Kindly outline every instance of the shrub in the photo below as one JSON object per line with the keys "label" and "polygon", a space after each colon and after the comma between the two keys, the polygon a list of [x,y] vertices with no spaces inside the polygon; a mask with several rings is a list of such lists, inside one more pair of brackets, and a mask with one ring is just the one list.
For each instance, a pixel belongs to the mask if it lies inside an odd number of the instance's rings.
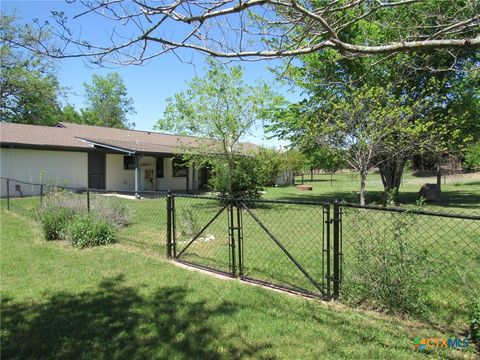
{"label": "shrub", "polygon": [[237,198],[257,198],[261,196],[262,184],[262,176],[258,168],[258,163],[255,157],[244,156],[246,157],[240,157],[235,160],[235,166],[230,173],[227,164],[224,163],[216,165],[214,169],[214,176],[210,179],[209,184],[213,191],[218,192],[224,197]]}
{"label": "shrub", "polygon": [[87,214],[75,217],[69,227],[69,235],[73,245],[77,247],[82,248],[93,246],[104,245],[116,242],[116,230],[113,225],[109,224],[106,220],[99,219],[92,214]]}
{"label": "shrub", "polygon": [[65,238],[66,231],[68,226],[68,222],[70,221],[73,216],[72,212],[65,209],[46,209],[45,211],[41,211],[39,215],[40,220],[43,234],[46,240],[56,240]]}
{"label": "shrub", "polygon": [[416,248],[414,243],[408,240],[415,230],[416,218],[410,213],[392,214],[387,227],[379,230],[378,219],[372,218],[363,210],[355,210],[355,221],[360,218],[359,223],[368,225],[362,225],[362,234],[355,243],[349,244],[348,253],[344,255],[346,259],[344,269],[351,269],[345,276],[343,286],[344,293],[349,302],[360,304],[398,314],[423,314],[426,308],[425,300],[421,296],[423,288],[433,275],[427,260],[427,252]]}
{"label": "shrub", "polygon": [[472,341],[476,343],[477,348],[480,352],[480,300],[476,299],[470,305],[470,317],[469,336]]}
{"label": "shrub", "polygon": [[100,218],[112,224],[119,226],[128,226],[131,222],[131,208],[124,202],[120,199],[113,197],[107,197],[100,195],[91,196],[91,209],[92,213],[94,213]]}

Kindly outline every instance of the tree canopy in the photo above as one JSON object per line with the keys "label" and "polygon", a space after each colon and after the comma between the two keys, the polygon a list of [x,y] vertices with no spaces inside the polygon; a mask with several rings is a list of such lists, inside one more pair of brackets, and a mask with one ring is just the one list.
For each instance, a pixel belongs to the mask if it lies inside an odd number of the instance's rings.
{"label": "tree canopy", "polygon": [[62,93],[62,89],[55,74],[55,65],[45,57],[32,54],[13,44],[17,42],[31,43],[33,38],[39,37],[31,27],[20,27],[15,23],[16,19],[14,16],[2,16],[0,22],[0,33],[3,40],[0,46],[0,65],[1,69],[0,80],[0,91],[1,95],[0,110],[0,121],[45,125],[53,125],[59,120],[61,113],[61,106],[59,98]]}
{"label": "tree canopy", "polygon": [[[252,169],[252,164],[240,143],[260,122],[269,118],[271,114],[269,110],[275,102],[280,100],[270,89],[267,84],[260,81],[255,85],[247,85],[243,79],[243,70],[241,66],[228,67],[210,59],[204,76],[196,76],[189,82],[187,90],[167,99],[167,105],[163,118],[159,120],[155,126],[156,129],[165,130],[178,134],[199,136],[214,140],[201,154],[193,158],[198,163],[210,163],[217,175],[215,183],[222,187],[222,192],[230,196],[235,192],[237,196],[240,191],[239,181],[243,184],[254,184],[244,177],[253,176]],[[254,195],[258,186],[253,186],[250,195]],[[246,168],[251,169],[245,173]],[[247,191],[248,187],[242,190]]]}
{"label": "tree canopy", "polygon": [[122,79],[118,73],[112,72],[103,77],[97,74],[92,75],[92,84],[84,83],[85,91],[85,95],[87,107],[82,110],[81,114],[84,122],[91,125],[95,125],[107,127],[122,128],[127,128],[134,127],[135,123],[128,121],[128,115],[133,114],[135,111],[132,98],[128,97],[127,89]]}

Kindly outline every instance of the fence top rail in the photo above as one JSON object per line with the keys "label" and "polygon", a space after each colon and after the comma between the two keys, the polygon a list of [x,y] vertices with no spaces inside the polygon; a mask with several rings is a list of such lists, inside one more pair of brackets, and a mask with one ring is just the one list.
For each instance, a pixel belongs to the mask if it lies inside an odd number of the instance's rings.
{"label": "fence top rail", "polygon": [[189,194],[181,193],[171,193],[171,196],[185,198],[195,198],[211,200],[216,200],[224,202],[241,203],[263,203],[282,204],[289,205],[287,204],[300,205],[325,206],[330,205],[330,203],[326,202],[307,201],[295,200],[289,200],[267,199],[239,198],[231,198],[218,196],[208,195]]}
{"label": "fence top rail", "polygon": [[371,210],[390,212],[403,213],[407,213],[411,214],[432,216],[439,217],[453,218],[473,220],[480,220],[480,215],[453,213],[434,211],[421,210],[413,209],[409,209],[394,207],[386,207],[371,205],[361,205],[357,204],[340,202],[338,205],[342,207],[353,208]]}
{"label": "fence top rail", "polygon": [[133,190],[108,189],[99,189],[84,187],[71,187],[66,185],[62,185],[51,183],[39,183],[29,182],[11,178],[4,177],[0,177],[1,180],[7,180],[11,182],[23,184],[33,186],[40,186],[47,187],[51,186],[53,188],[61,189],[80,192],[84,192],[88,191],[94,193],[106,193],[129,194],[136,194],[134,193],[143,194],[155,194],[159,195],[160,194],[166,196],[169,192],[169,190],[141,190],[137,191]]}

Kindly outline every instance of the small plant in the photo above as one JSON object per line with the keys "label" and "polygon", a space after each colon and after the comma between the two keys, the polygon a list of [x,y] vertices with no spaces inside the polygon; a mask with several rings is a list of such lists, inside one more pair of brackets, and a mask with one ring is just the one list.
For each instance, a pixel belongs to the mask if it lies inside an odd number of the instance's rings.
{"label": "small plant", "polygon": [[480,351],[480,300],[476,299],[470,306],[470,316],[469,335],[470,339],[475,343],[479,351]]}
{"label": "small plant", "polygon": [[190,209],[185,209],[185,211],[181,212],[180,221],[180,232],[182,236],[192,236],[197,234],[201,229],[201,228],[196,217],[194,212]]}
{"label": "small plant", "polygon": [[113,225],[110,224],[104,220],[100,220],[90,213],[85,215],[80,215],[73,220],[69,227],[69,235],[73,245],[80,248],[110,244],[116,242],[116,230]]}
{"label": "small plant", "polygon": [[73,212],[66,209],[47,209],[47,210],[40,212],[39,216],[41,224],[42,232],[46,240],[56,240],[65,238],[66,231],[69,222],[73,216]]}

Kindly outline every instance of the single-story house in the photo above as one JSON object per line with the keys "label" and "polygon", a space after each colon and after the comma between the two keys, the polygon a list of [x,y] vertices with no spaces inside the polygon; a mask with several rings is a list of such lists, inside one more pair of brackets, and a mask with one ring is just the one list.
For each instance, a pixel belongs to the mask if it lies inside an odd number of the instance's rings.
{"label": "single-story house", "polygon": [[[115,191],[147,191],[158,190],[187,191],[205,188],[210,175],[209,169],[205,167],[186,166],[179,155],[199,151],[210,151],[216,146],[213,140],[195,137],[171,135],[150,131],[129,130],[60,122],[55,127],[8,123],[0,123],[0,153],[1,177],[36,183],[49,181],[75,188],[91,188]],[[255,150],[256,145],[249,143],[241,143],[241,151]],[[2,181],[1,195],[6,196],[6,181]],[[16,188],[11,183],[10,194],[15,196]]]}

